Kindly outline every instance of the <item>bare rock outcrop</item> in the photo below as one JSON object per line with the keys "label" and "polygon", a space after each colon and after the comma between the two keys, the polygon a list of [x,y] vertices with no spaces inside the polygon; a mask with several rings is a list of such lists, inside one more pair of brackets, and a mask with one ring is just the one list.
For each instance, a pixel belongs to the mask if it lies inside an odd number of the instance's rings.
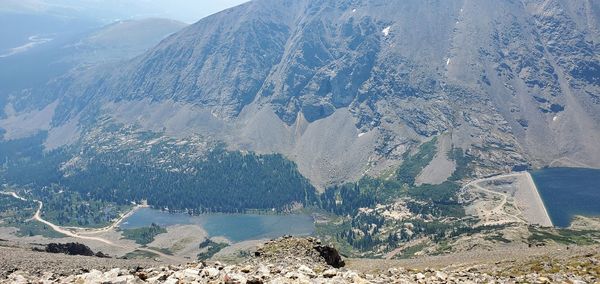
{"label": "bare rock outcrop", "polygon": [[61,253],[71,255],[94,256],[95,254],[89,247],[83,244],[77,243],[67,243],[63,244],[57,243],[50,243],[46,245],[45,252],[52,253]]}

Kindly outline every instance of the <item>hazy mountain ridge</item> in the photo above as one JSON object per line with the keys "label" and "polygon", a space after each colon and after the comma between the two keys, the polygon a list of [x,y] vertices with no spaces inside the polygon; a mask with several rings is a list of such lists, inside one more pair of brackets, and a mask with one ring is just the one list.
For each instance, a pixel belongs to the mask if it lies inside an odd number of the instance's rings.
{"label": "hazy mountain ridge", "polygon": [[186,24],[174,20],[157,18],[150,18],[146,19],[118,21],[98,29],[80,40],[63,48],[73,51],[71,55],[65,60],[77,61],[81,65],[90,65],[100,63],[104,63],[122,60],[129,60],[144,53],[152,48],[166,37],[184,28]]}
{"label": "hazy mountain ridge", "polygon": [[188,23],[192,23],[204,17],[229,7],[246,2],[246,0],[225,0],[213,2],[199,3],[197,1],[183,0],[157,0],[153,1],[141,0],[129,0],[125,1],[117,0],[106,0],[102,1],[92,0],[4,0],[0,8],[0,13],[4,12],[24,14],[48,14],[65,18],[91,18],[106,24],[119,20],[151,18],[155,17],[174,19]]}
{"label": "hazy mountain ridge", "polygon": [[[3,99],[11,96],[14,108],[31,107],[30,102],[25,99],[37,90],[43,88],[48,80],[56,80],[70,71],[73,76],[78,76],[88,68],[129,60],[146,52],[167,36],[182,29],[187,25],[176,21],[156,18],[139,20],[118,21],[108,25],[94,28],[91,20],[88,26],[81,27],[82,20],[55,19],[71,29],[62,29],[53,22],[45,24],[43,20],[53,16],[41,15],[30,15],[21,20],[19,16],[5,18],[1,21],[9,25],[18,25],[32,18],[31,28],[26,26],[13,33],[18,34],[37,34],[29,38],[30,42],[0,57],[0,74],[2,75],[0,91],[0,107],[3,111],[2,117],[12,112],[12,107],[5,108]],[[53,102],[60,93],[60,89],[53,88],[47,91],[54,94],[49,98],[39,96],[31,98],[39,105],[46,105]],[[52,33],[56,29],[61,30],[61,33]],[[74,80],[65,80],[67,85]],[[7,29],[0,33],[10,33]]]}
{"label": "hazy mountain ridge", "polygon": [[[143,128],[175,135],[203,132],[227,143],[231,148],[283,153],[297,163],[301,172],[319,186],[359,177],[366,173],[374,175],[400,162],[402,153],[421,141],[446,132],[452,133],[452,147],[461,148],[475,158],[476,174],[484,175],[531,163],[536,166],[547,165],[557,158],[568,158],[576,162],[598,167],[600,150],[594,141],[600,140],[597,71],[598,61],[598,6],[591,1],[576,3],[561,0],[543,1],[450,1],[438,2],[406,1],[391,4],[382,0],[332,2],[324,1],[263,1],[254,1],[206,18],[165,40],[145,55],[113,69],[95,70],[51,83],[41,96],[34,92],[27,100],[12,103],[21,112],[34,102],[38,107],[58,101],[53,120],[54,128],[80,120],[80,128],[93,128],[95,116],[106,115],[121,123],[139,125]],[[134,104],[138,114],[121,111]],[[324,134],[342,129],[338,135]],[[156,122],[169,121],[162,126]]]}

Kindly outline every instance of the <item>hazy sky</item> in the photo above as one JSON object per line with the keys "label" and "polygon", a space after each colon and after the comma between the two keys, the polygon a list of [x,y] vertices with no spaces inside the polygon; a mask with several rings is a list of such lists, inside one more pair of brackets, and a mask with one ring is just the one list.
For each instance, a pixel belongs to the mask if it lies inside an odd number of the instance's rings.
{"label": "hazy sky", "polygon": [[217,12],[240,4],[249,1],[247,0],[128,0],[124,1],[122,0],[119,2],[127,2],[131,1],[136,2],[140,2],[141,6],[147,8],[149,13],[154,13],[158,16],[176,19],[182,21],[189,23],[195,22],[204,17]]}
{"label": "hazy sky", "polygon": [[111,22],[118,19],[156,17],[169,18],[189,23],[193,23],[206,16],[248,1],[249,0],[0,0],[0,11],[12,11],[34,13],[49,13],[70,16],[81,16],[99,19],[105,22]]}

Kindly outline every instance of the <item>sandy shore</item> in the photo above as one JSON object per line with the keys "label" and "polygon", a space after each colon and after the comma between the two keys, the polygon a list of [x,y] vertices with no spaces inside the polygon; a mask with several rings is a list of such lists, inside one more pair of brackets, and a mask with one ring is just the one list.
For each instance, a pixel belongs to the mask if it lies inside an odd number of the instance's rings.
{"label": "sandy shore", "polygon": [[166,227],[167,233],[157,235],[152,243],[148,244],[148,247],[163,248],[167,249],[175,255],[186,259],[193,260],[197,259],[197,256],[200,251],[199,244],[207,238],[208,238],[208,234],[201,226],[195,225],[175,225]]}
{"label": "sandy shore", "polygon": [[576,215],[573,219],[569,228],[571,229],[578,230],[596,230],[600,231],[600,217],[593,217]]}

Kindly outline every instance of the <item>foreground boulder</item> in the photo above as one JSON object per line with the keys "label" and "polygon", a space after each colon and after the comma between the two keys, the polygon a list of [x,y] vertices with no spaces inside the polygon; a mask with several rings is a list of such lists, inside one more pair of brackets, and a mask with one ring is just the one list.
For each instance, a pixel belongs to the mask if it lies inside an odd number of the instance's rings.
{"label": "foreground boulder", "polygon": [[337,268],[343,267],[345,263],[342,259],[338,251],[332,246],[323,245],[320,240],[311,237],[305,238],[296,238],[289,236],[284,237],[269,241],[256,251],[254,255],[256,259],[251,260],[255,262],[265,262],[287,264],[292,265],[301,261],[308,263],[330,266]]}
{"label": "foreground boulder", "polygon": [[334,248],[335,247],[318,245],[313,248],[319,252],[321,257],[326,261],[326,263],[334,267],[335,268],[340,268],[346,265],[345,264],[345,263],[342,259],[338,251]]}
{"label": "foreground boulder", "polygon": [[52,253],[61,253],[71,255],[94,256],[94,252],[87,246],[83,244],[79,243],[67,243],[63,244],[57,243],[50,243],[46,245],[45,252]]}

